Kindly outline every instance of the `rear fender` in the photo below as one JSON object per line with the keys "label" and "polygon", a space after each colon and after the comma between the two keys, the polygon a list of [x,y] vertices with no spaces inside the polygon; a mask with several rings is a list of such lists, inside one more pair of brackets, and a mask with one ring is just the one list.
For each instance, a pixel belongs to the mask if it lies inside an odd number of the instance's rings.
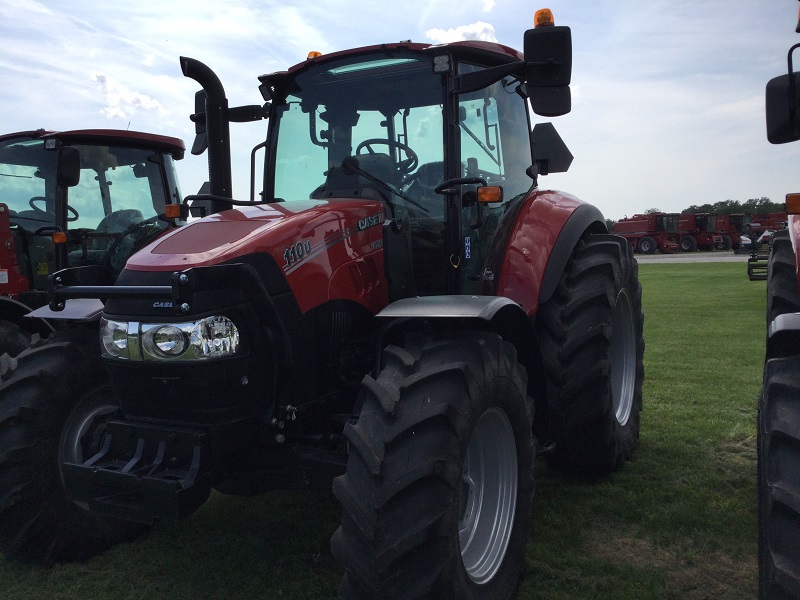
{"label": "rear fender", "polygon": [[527,199],[519,211],[505,247],[499,271],[496,276],[495,294],[504,296],[519,304],[528,316],[534,315],[540,305],[551,297],[574,249],[580,239],[586,232],[608,233],[603,216],[598,209],[569,195],[552,191],[536,192]]}

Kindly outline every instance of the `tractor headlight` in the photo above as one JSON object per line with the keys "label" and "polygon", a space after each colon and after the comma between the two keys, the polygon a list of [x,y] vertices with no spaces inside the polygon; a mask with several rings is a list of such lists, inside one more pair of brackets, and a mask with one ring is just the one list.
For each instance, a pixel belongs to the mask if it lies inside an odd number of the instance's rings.
{"label": "tractor headlight", "polygon": [[130,358],[130,354],[128,344],[128,323],[109,320],[101,318],[101,337],[102,351],[105,356],[112,356],[118,358]]}
{"label": "tractor headlight", "polygon": [[188,335],[185,326],[168,324],[170,325],[159,325],[143,331],[143,349],[151,355],[167,357],[176,357],[181,355],[188,348]]}
{"label": "tractor headlight", "polygon": [[199,360],[220,358],[236,354],[240,344],[239,332],[233,321],[224,316],[212,316],[197,321],[177,323],[146,323],[114,321],[105,319],[101,320],[101,337],[104,356],[136,360]]}

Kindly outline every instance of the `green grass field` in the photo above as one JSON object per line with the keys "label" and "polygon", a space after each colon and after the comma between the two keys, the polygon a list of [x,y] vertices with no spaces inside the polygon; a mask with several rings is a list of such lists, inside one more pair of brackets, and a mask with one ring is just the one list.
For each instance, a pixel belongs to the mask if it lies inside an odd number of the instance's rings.
{"label": "green grass field", "polygon": [[[764,282],[748,282],[743,263],[697,263],[693,264],[650,264],[639,266],[644,293],[646,378],[640,442],[635,461],[613,476],[593,483],[566,480],[540,464],[537,468],[538,488],[533,510],[534,536],[528,547],[528,572],[520,592],[520,599],[755,598],[757,589],[756,506],[756,409],[764,351]],[[3,599],[114,599],[301,599],[334,598],[341,570],[329,552],[329,537],[338,523],[338,508],[331,494],[287,492],[247,499],[214,495],[198,513],[183,522],[158,524],[148,536],[132,544],[119,546],[86,563],[45,569],[6,562],[0,564],[0,589]]]}

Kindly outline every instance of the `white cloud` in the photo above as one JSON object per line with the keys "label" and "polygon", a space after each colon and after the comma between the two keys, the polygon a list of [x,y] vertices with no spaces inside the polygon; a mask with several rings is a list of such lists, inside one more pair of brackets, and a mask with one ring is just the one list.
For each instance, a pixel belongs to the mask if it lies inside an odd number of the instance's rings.
{"label": "white cloud", "polygon": [[497,42],[494,25],[479,21],[469,25],[464,25],[445,30],[436,28],[425,31],[425,36],[436,43],[447,43],[466,40],[476,40],[493,42]]}
{"label": "white cloud", "polygon": [[483,8],[484,12],[491,12],[495,5],[496,4],[495,0],[483,0]]}
{"label": "white cloud", "polygon": [[147,111],[154,111],[161,117],[167,116],[168,112],[158,100],[144,94],[130,90],[127,86],[110,78],[101,72],[91,76],[92,81],[97,82],[100,92],[104,95],[106,106],[99,112],[109,118],[115,118],[128,119],[134,115],[141,109]]}

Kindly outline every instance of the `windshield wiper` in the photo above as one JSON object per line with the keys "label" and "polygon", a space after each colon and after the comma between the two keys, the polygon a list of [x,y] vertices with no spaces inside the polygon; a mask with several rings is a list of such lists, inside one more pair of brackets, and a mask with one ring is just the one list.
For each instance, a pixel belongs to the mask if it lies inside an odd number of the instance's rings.
{"label": "windshield wiper", "polygon": [[499,168],[500,162],[499,158],[496,158],[492,152],[483,141],[481,141],[477,135],[472,132],[466,124],[462,121],[459,123],[461,127],[478,145],[491,159]]}

